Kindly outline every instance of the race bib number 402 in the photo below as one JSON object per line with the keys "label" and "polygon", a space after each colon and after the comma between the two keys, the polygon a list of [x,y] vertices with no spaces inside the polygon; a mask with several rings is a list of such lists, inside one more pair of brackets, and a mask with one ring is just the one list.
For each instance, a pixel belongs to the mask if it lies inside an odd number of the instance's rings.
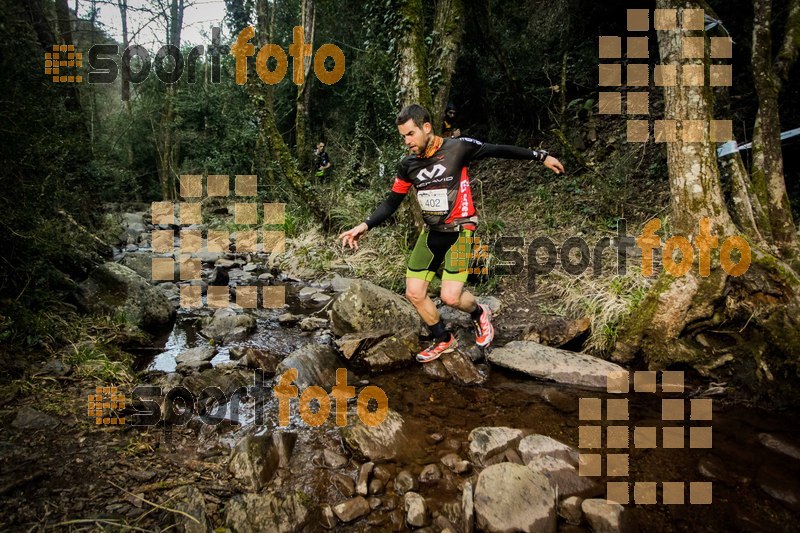
{"label": "race bib number 402", "polygon": [[449,210],[447,193],[447,189],[434,189],[432,190],[422,190],[417,192],[417,197],[420,205],[423,212],[432,213],[447,213]]}

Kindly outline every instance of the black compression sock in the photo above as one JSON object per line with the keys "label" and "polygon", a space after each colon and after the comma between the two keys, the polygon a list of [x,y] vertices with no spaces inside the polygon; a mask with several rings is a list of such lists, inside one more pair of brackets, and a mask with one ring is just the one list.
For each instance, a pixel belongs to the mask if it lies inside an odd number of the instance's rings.
{"label": "black compression sock", "polygon": [[432,335],[436,341],[443,341],[448,339],[450,334],[445,328],[444,322],[441,320],[433,325],[429,327]]}
{"label": "black compression sock", "polygon": [[475,310],[470,313],[471,319],[472,317],[473,321],[478,321],[482,315],[483,311],[482,307],[479,305],[477,305]]}

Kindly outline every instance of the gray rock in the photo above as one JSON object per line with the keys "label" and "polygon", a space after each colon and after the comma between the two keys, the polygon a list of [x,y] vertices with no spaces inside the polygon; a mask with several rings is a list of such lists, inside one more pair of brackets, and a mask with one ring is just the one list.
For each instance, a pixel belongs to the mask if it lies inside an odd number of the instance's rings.
{"label": "gray rock", "polygon": [[391,469],[385,465],[376,465],[373,470],[373,476],[381,481],[385,484],[391,479],[392,473]]}
{"label": "gray rock", "polygon": [[454,453],[449,453],[444,456],[440,459],[443,464],[454,473],[459,474],[469,471],[471,464],[469,461],[463,460],[458,454]]}
{"label": "gray rock", "polygon": [[538,457],[545,456],[551,457],[562,460],[574,467],[578,467],[579,454],[577,450],[548,436],[537,434],[525,436],[519,443],[518,449],[522,459],[526,464]]}
{"label": "gray rock", "polygon": [[217,260],[214,264],[215,267],[218,267],[224,269],[229,269],[234,267],[236,263],[232,260],[226,258],[222,258]]}
{"label": "gray rock", "polygon": [[359,359],[364,352],[374,346],[383,339],[393,334],[390,329],[381,329],[347,334],[336,340],[336,344],[344,357],[349,360],[354,359]]}
{"label": "gray rock", "polygon": [[43,366],[36,375],[46,376],[61,377],[68,375],[72,371],[72,367],[59,359],[52,359]]}
{"label": "gray rock", "polygon": [[758,436],[759,440],[765,447],[792,458],[796,460],[800,460],[800,448],[779,437],[766,433],[760,433]]}
{"label": "gray rock", "polygon": [[242,481],[254,491],[258,491],[269,483],[279,467],[280,457],[271,435],[248,435],[239,442],[232,450],[229,465],[229,470],[234,477]]}
{"label": "gray rock", "polygon": [[357,496],[333,506],[333,511],[341,522],[349,522],[354,521],[368,514],[371,510],[368,502],[363,496]]}
{"label": "gray rock", "polygon": [[212,317],[203,320],[203,326],[201,333],[208,338],[212,338],[217,342],[221,344],[242,340],[256,329],[256,319],[247,314],[238,314],[233,310],[229,308],[223,308],[217,310]]}
{"label": "gray rock", "polygon": [[581,508],[587,520],[595,533],[615,533],[620,531],[622,516],[624,509],[622,505],[615,503],[609,502],[605,499],[587,499],[582,502]]}
{"label": "gray rock", "polygon": [[413,527],[423,527],[428,521],[428,511],[423,497],[417,493],[413,492],[407,492],[404,496],[404,504],[406,515],[406,523]]}
{"label": "gray rock", "polygon": [[27,429],[31,430],[44,429],[54,429],[61,423],[58,419],[52,416],[36,410],[28,406],[23,406],[18,410],[15,418],[12,423],[12,426],[18,429]]}
{"label": "gray rock", "polygon": [[369,478],[373,468],[374,468],[374,463],[370,461],[362,464],[359,470],[358,478],[356,482],[356,493],[363,496],[367,496],[369,493]]}
{"label": "gray rock", "polygon": [[152,281],[152,264],[153,254],[146,252],[127,252],[120,263],[134,271],[147,281]]}
{"label": "gray rock", "polygon": [[521,430],[505,427],[478,427],[471,431],[468,438],[469,442],[469,455],[473,462],[481,466],[486,466],[498,463],[503,460],[505,451],[509,448],[514,448],[521,439],[523,434]]}
{"label": "gray rock", "polygon": [[151,333],[158,333],[170,328],[176,315],[176,311],[169,301],[167,297],[134,271],[118,263],[106,263],[93,271],[87,280],[80,284],[77,298],[81,306],[91,313],[96,314],[122,317],[131,324]]}
{"label": "gray rock", "polygon": [[328,303],[332,298],[332,297],[326,294],[319,292],[315,294],[314,294],[311,299],[314,303],[319,305]]}
{"label": "gray rock", "polygon": [[326,327],[329,320],[315,317],[306,317],[300,321],[299,326],[301,330],[306,331],[314,331]]}
{"label": "gray rock", "polygon": [[177,368],[178,372],[197,371],[212,367],[210,362],[217,353],[217,348],[210,346],[201,346],[182,351],[176,358]]}
{"label": "gray rock", "polygon": [[442,355],[439,359],[445,368],[456,381],[462,384],[472,385],[485,383],[487,377],[479,372],[469,356],[464,353],[461,349],[457,349],[450,353]]}
{"label": "gray rock", "polygon": [[333,291],[338,293],[346,291],[350,286],[354,280],[349,278],[340,277],[337,273],[330,281],[330,287]]}
{"label": "gray rock", "polygon": [[369,483],[368,491],[370,495],[374,495],[379,494],[383,491],[384,486],[384,482],[379,479],[373,478]]}
{"label": "gray rock", "polygon": [[329,311],[333,331],[336,336],[341,336],[348,333],[386,328],[391,328],[396,330],[409,329],[423,334],[426,330],[420,316],[410,303],[402,297],[388,290],[363,280],[354,280],[346,291],[341,294]]}
{"label": "gray rock", "polygon": [[509,532],[514,531],[537,532],[556,532],[556,495],[547,479],[542,475],[534,472],[524,466],[508,463],[502,463],[487,467],[480,474],[475,488],[474,503],[478,529],[489,532]]}
{"label": "gray rock", "polygon": [[174,518],[174,522],[177,531],[188,533],[211,533],[214,529],[207,515],[207,510],[203,495],[194,485],[188,485],[174,489],[167,493],[167,497],[174,503],[171,507],[185,514],[173,513],[170,515]]}
{"label": "gray rock", "polygon": [[538,456],[527,462],[526,466],[535,472],[541,473],[545,475],[560,498],[574,496],[582,496],[595,495],[598,491],[598,485],[589,477],[579,475],[578,471],[575,467],[560,459],[548,456]]}
{"label": "gray rock", "polygon": [[579,525],[582,519],[582,511],[581,506],[583,499],[575,496],[571,496],[563,499],[560,503],[558,509],[558,514],[566,520],[568,524]]}
{"label": "gray rock", "polygon": [[266,350],[250,347],[244,348],[231,348],[230,353],[232,357],[240,358],[242,364],[248,368],[256,369],[264,371],[268,375],[274,375],[277,367],[280,362],[278,356]]}
{"label": "gray rock", "polygon": [[287,494],[253,493],[235,496],[228,501],[225,507],[226,515],[226,526],[234,533],[248,533],[264,530],[265,524],[269,524],[269,530],[280,533],[293,533],[301,530],[308,522],[310,511],[305,502],[310,501],[308,496],[299,492],[291,492]]}
{"label": "gray rock", "polygon": [[399,472],[394,481],[395,492],[400,495],[404,495],[407,492],[417,490],[418,486],[416,478],[408,470],[403,470]]}
{"label": "gray rock", "polygon": [[355,495],[355,481],[350,477],[341,473],[336,472],[331,475],[331,481],[333,484],[342,495],[349,498]]}
{"label": "gray rock", "polygon": [[449,381],[453,378],[439,358],[431,362],[422,365],[423,372],[427,375],[436,380],[443,381]]}
{"label": "gray rock", "polygon": [[302,301],[310,300],[315,295],[320,292],[320,289],[313,287],[303,287],[298,293],[298,298]]}
{"label": "gray rock", "polygon": [[223,258],[224,254],[220,252],[196,252],[192,256],[199,258],[202,263],[212,265],[218,260]]}
{"label": "gray rock", "polygon": [[288,468],[294,448],[297,441],[298,435],[296,432],[286,431],[276,431],[272,434],[274,444],[278,453],[279,459],[279,468]]}
{"label": "gray rock", "polygon": [[521,372],[536,378],[550,380],[561,383],[593,389],[606,390],[608,377],[628,372],[623,367],[596,357],[545,346],[531,341],[512,341],[504,346],[493,350],[487,356],[490,363]]}
{"label": "gray rock", "polygon": [[248,263],[244,265],[243,270],[245,272],[253,272],[259,269],[259,265],[258,265],[254,263]]}
{"label": "gray rock", "polygon": [[390,336],[386,337],[367,350],[361,357],[357,358],[354,362],[365,367],[372,373],[382,372],[408,365],[415,361],[415,356],[420,350],[418,333],[409,329],[403,329]]}
{"label": "gray rock", "polygon": [[301,318],[298,316],[291,313],[282,313],[278,318],[278,322],[283,326],[290,326],[295,324],[299,322]]}
{"label": "gray rock", "polygon": [[339,521],[332,509],[330,505],[326,504],[321,507],[321,525],[326,529],[334,529],[338,525]]}
{"label": "gray rock", "polygon": [[433,483],[441,479],[442,475],[439,467],[435,464],[429,464],[422,468],[419,478],[420,483],[426,484]]}
{"label": "gray rock", "polygon": [[346,426],[339,428],[340,433],[348,447],[361,456],[375,462],[393,460],[408,454],[413,455],[416,450],[412,440],[407,436],[404,419],[390,408],[383,422],[375,426],[366,425],[358,418]]}
{"label": "gray rock", "polygon": [[277,374],[281,375],[292,367],[297,370],[298,376],[295,380],[296,385],[303,390],[312,385],[317,385],[328,391],[336,384],[336,370],[341,367],[339,358],[330,346],[324,346],[306,345],[294,351],[276,367]]}
{"label": "gray rock", "polygon": [[190,374],[183,379],[181,384],[195,394],[196,397],[201,400],[215,393],[214,389],[221,391],[229,401],[233,393],[238,390],[244,392],[245,388],[251,384],[252,377],[245,371],[236,368],[228,369],[217,367],[197,373]]}
{"label": "gray rock", "polygon": [[322,453],[323,462],[327,467],[335,469],[341,468],[347,464],[349,460],[348,458],[340,454],[328,449],[324,449]]}
{"label": "gray rock", "polygon": [[463,529],[464,533],[472,533],[474,529],[474,495],[473,486],[471,481],[467,481],[463,486],[462,493],[461,505]]}

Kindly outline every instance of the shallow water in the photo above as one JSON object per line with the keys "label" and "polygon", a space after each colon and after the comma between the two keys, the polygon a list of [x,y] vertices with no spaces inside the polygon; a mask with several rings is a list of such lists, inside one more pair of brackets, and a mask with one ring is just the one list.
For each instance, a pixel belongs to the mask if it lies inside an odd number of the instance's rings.
{"label": "shallow water", "polygon": [[[485,385],[471,387],[433,379],[416,366],[375,376],[355,375],[357,390],[369,383],[385,390],[391,407],[402,415],[417,449],[393,467],[418,473],[425,464],[437,463],[440,456],[453,451],[453,438],[461,444],[457,452],[467,459],[469,431],[479,426],[509,426],[544,434],[575,447],[579,445],[579,425],[628,426],[629,448],[609,449],[608,453],[629,454],[629,477],[597,478],[602,487],[608,481],[686,482],[684,505],[630,504],[626,506],[626,529],[650,529],[658,531],[772,531],[795,530],[800,516],[800,457],[795,458],[766,447],[761,441],[767,433],[800,451],[800,417],[797,413],[773,412],[729,403],[714,397],[712,421],[690,421],[690,403],[687,395],[644,393],[612,395],[551,384],[493,367]],[[229,348],[239,345],[267,348],[283,357],[304,344],[329,342],[329,336],[320,332],[302,332],[296,327],[279,326],[276,316],[287,311],[300,315],[317,311],[324,306],[309,306],[296,300],[299,286],[293,286],[287,293],[288,309],[259,311],[257,332],[244,341],[220,347],[213,364],[230,360]],[[299,417],[294,404],[291,428],[299,433],[295,454],[305,464],[313,464],[322,448],[340,446],[338,431],[330,424],[317,428],[308,427]],[[193,315],[180,318],[163,351],[146,365],[152,370],[175,371],[175,356],[186,348],[208,344],[199,334]],[[629,420],[579,421],[579,398],[628,399]],[[463,479],[448,474],[436,483],[419,487],[431,510],[460,501]],[[316,496],[320,502],[335,503],[343,499],[324,476],[298,471],[291,484]],[[711,505],[689,504],[689,482],[709,482],[713,484]],[[659,449],[638,449],[633,446],[634,427],[655,427]],[[662,421],[662,403],[664,399],[685,398],[684,421]],[[712,448],[690,449],[689,427],[712,426]],[[682,448],[662,449],[663,427],[686,426]],[[267,431],[277,426],[277,400],[267,395],[262,407]],[[256,403],[243,398],[237,412],[238,421],[246,427],[253,423]],[[226,435],[227,444],[233,444],[242,429]],[[358,468],[354,461],[343,471],[354,476]],[[349,529],[367,528],[363,520]],[[437,443],[430,436],[438,433],[443,438]],[[656,501],[662,502],[663,494],[659,488]],[[512,340],[499,338],[497,344]],[[608,430],[603,430],[604,445]]]}

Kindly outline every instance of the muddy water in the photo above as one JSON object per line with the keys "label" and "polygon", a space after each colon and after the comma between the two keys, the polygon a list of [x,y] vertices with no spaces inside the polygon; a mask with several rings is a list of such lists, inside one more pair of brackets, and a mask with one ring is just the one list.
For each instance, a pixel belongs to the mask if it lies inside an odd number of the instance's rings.
{"label": "muddy water", "polygon": [[[469,387],[433,379],[417,365],[377,376],[355,375],[357,391],[368,383],[382,388],[388,396],[390,407],[404,416],[416,446],[413,450],[404,450],[406,458],[390,465],[396,472],[405,468],[418,475],[424,465],[438,462],[439,457],[455,450],[466,459],[468,431],[480,426],[509,426],[543,434],[577,447],[579,425],[628,425],[631,448],[612,450],[608,453],[630,453],[629,481],[686,482],[685,505],[654,505],[630,504],[626,506],[626,529],[662,531],[796,531],[800,526],[800,457],[787,456],[800,450],[800,416],[796,413],[774,412],[728,404],[721,397],[713,398],[713,421],[689,421],[690,402],[685,402],[685,421],[661,421],[662,397],[648,392],[618,396],[629,400],[629,421],[579,421],[579,398],[609,398],[604,394],[541,382],[494,367],[483,386]],[[330,424],[317,428],[308,427],[297,415],[297,407],[293,404],[291,429],[299,433],[292,464],[320,466],[295,470],[290,480],[278,481],[311,494],[321,503],[337,503],[343,499],[322,471],[317,456],[322,448],[342,449],[338,431]],[[322,332],[303,332],[278,325],[277,316],[287,309],[262,311],[258,318],[258,331],[244,342],[222,347],[213,362],[229,361],[229,349],[235,345],[267,347],[283,356],[308,343],[330,342],[330,338]],[[199,334],[193,316],[186,316],[176,324],[165,351],[148,364],[151,369],[174,371],[174,358],[183,349],[207,343]],[[430,510],[436,511],[460,501],[463,478],[447,474],[437,483],[419,486]],[[238,420],[245,426],[222,437],[231,446],[254,420],[256,402],[245,398],[239,403]],[[713,482],[713,502],[709,505],[689,505],[688,482]],[[657,427],[659,449],[634,449],[633,427]],[[685,425],[684,449],[662,449],[661,427]],[[712,425],[713,441],[711,449],[689,449],[689,428]],[[367,530],[390,527],[389,512],[375,511],[370,517],[385,518],[380,525],[360,521],[339,530]],[[277,402],[268,396],[263,405],[265,432],[277,427]],[[288,291],[289,312],[309,315],[323,306],[308,306],[296,300],[297,287]],[[784,443],[784,454],[764,445],[768,435]],[[342,472],[356,478],[359,463],[352,461]],[[601,484],[626,478],[599,478]],[[498,339],[498,345],[511,339]]]}

